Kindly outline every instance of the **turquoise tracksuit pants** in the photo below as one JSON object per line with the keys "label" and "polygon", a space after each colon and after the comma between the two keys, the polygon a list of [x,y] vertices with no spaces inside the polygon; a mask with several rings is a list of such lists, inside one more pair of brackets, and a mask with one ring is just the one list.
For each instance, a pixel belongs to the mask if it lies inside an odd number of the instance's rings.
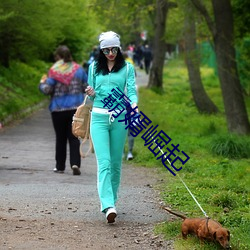
{"label": "turquoise tracksuit pants", "polygon": [[125,116],[125,113],[120,114],[119,117],[111,121],[109,114],[103,114],[92,112],[91,115],[91,124],[90,129],[91,137],[93,142],[95,153],[97,161],[97,187],[100,200],[101,204],[101,211],[103,211],[107,208],[111,207],[115,207],[116,202],[118,197],[118,191],[120,184],[122,159],[123,151],[127,133],[124,122],[117,122],[121,119],[123,120]]}

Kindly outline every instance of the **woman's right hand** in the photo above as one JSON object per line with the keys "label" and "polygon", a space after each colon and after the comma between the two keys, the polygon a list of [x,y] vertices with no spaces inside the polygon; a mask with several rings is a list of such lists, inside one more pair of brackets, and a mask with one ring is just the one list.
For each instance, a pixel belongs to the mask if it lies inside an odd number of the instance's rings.
{"label": "woman's right hand", "polygon": [[[133,103],[131,106],[133,110],[135,107],[136,109],[135,110],[136,114],[137,113],[139,112],[137,105],[137,103]],[[137,108],[136,108],[136,107],[137,107]]]}
{"label": "woman's right hand", "polygon": [[44,74],[41,79],[40,82],[41,83],[43,84],[43,82],[44,84],[47,79],[47,74]]}
{"label": "woman's right hand", "polygon": [[95,90],[90,86],[88,86],[85,91],[85,93],[89,96],[90,96],[94,97],[95,95]]}

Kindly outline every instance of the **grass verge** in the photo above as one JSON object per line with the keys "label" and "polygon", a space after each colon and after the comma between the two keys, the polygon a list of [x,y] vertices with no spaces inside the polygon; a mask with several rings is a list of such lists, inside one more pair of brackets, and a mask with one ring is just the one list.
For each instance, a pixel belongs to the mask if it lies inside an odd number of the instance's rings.
{"label": "grass verge", "polygon": [[[250,241],[249,236],[250,228],[249,199],[250,143],[249,137],[228,134],[221,93],[218,80],[210,68],[201,68],[203,83],[208,94],[214,103],[218,106],[220,113],[215,115],[203,115],[198,113],[194,104],[188,81],[186,68],[181,60],[173,60],[168,63],[164,70],[164,89],[162,93],[144,88],[139,89],[140,100],[139,107],[152,122],[153,126],[158,125],[157,131],[163,130],[167,135],[165,139],[171,138],[173,145],[179,144],[180,151],[184,151],[191,159],[182,167],[180,162],[176,163],[177,168],[183,167],[178,173],[185,182],[208,215],[213,219],[218,221],[231,232],[231,245],[234,250],[245,250],[250,249]],[[189,217],[203,217],[202,213],[177,176],[173,176],[164,166],[160,157],[157,161],[160,154],[156,155],[157,150],[153,150],[154,146],[146,145],[146,141],[141,138],[142,133],[135,139],[134,158],[133,163],[139,166],[157,167],[162,175],[163,182],[156,187],[160,191],[163,201],[173,209],[184,213]],[[184,249],[220,249],[213,243],[207,243],[202,246],[196,238],[192,237],[186,242],[180,238],[180,230],[181,220],[177,218],[170,222],[162,223],[156,226],[155,231],[169,239],[175,239],[175,249]],[[248,99],[246,104],[250,113],[250,100]],[[181,158],[185,159],[182,153],[178,153]]]}

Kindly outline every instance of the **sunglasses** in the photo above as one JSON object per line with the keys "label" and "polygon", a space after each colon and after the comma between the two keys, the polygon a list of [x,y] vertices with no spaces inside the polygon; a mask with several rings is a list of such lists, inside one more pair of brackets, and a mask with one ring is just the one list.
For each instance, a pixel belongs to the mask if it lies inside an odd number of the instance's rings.
{"label": "sunglasses", "polygon": [[118,50],[118,47],[114,47],[110,49],[106,48],[102,49],[104,55],[109,55],[109,54],[111,50],[112,54],[117,54]]}

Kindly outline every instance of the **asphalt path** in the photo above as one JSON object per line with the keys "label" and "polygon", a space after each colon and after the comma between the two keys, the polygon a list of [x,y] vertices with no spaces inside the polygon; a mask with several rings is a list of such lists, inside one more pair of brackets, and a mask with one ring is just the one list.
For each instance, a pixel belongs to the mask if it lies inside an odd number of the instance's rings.
{"label": "asphalt path", "polygon": [[[46,210],[48,205],[56,203],[60,205],[56,212],[51,215],[59,218],[70,216],[71,219],[98,220],[104,220],[103,216],[100,212],[99,201],[97,194],[96,181],[96,175],[97,167],[94,153],[82,160],[81,169],[82,173],[81,176],[73,176],[69,164],[68,159],[65,174],[57,174],[52,171],[55,166],[54,153],[55,142],[50,115],[46,107],[12,127],[7,129],[0,134],[0,185],[1,209],[8,212],[10,208],[14,208],[19,205],[19,212],[26,216],[40,216],[34,211]],[[128,215],[121,213],[120,219],[144,222],[159,221],[163,218],[161,213],[153,213],[154,203],[148,199],[148,192],[152,192],[150,187],[153,183],[150,179],[150,171],[144,168],[134,168],[125,164],[123,168],[123,179],[122,186],[120,190],[120,202],[117,208],[124,213],[128,207],[136,207],[137,212]],[[72,210],[77,207],[78,213],[63,213],[65,206],[72,202]],[[28,210],[26,204],[30,204],[30,200],[32,202]]]}
{"label": "asphalt path", "polygon": [[[64,174],[57,174],[52,171],[55,166],[54,154],[55,150],[55,138],[50,115],[46,106],[40,109],[28,117],[9,126],[0,130],[0,218],[20,217],[25,219],[38,220],[46,218],[57,221],[63,220],[76,222],[81,221],[95,223],[99,225],[106,222],[104,216],[100,211],[100,207],[96,184],[96,176],[97,168],[95,155],[91,154],[86,158],[82,160],[81,169],[82,174],[79,176],[73,176],[69,164],[69,157],[67,157],[67,166]],[[160,177],[156,169],[149,169],[141,167],[135,167],[127,165],[125,160],[123,166],[122,181],[119,196],[120,197],[117,205],[118,213],[117,223],[124,223],[125,226],[135,222],[144,225],[146,224],[155,225],[153,224],[167,220],[167,214],[160,209],[160,201],[158,191],[152,187],[160,181]],[[147,76],[140,71],[137,77],[138,86],[143,86],[147,81]],[[0,237],[0,250],[2,245]]]}

